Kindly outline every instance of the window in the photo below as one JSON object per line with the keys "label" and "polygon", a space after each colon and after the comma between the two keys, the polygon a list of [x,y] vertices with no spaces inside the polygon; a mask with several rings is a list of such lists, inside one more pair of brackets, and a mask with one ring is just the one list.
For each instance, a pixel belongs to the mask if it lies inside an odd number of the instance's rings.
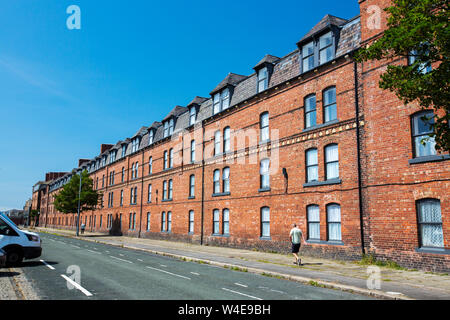
{"label": "window", "polygon": [[329,242],[330,241],[341,241],[341,215],[340,206],[337,204],[330,204],[326,206],[327,214],[328,237]]}
{"label": "window", "polygon": [[333,144],[325,147],[325,170],[326,180],[335,179],[339,178],[339,161],[338,146],[337,144]]}
{"label": "window", "polygon": [[138,178],[139,175],[138,174],[139,163],[137,162],[136,161],[135,168],[135,175],[134,173],[135,178]]}
{"label": "window", "polygon": [[417,69],[418,67],[418,71],[424,74],[428,73],[432,71],[432,67],[430,61],[426,62],[419,63],[418,59],[419,61],[419,55],[425,55],[425,56],[429,54],[429,51],[424,44],[421,49],[425,52],[420,52],[417,50],[413,50],[409,53],[408,58],[408,65],[412,66],[416,63],[418,63]]}
{"label": "window", "polygon": [[171,200],[172,200],[173,188],[173,181],[174,180],[170,179],[168,185],[168,199]]}
{"label": "window", "polygon": [[213,234],[220,234],[220,211],[218,209],[214,209],[213,212]]}
{"label": "window", "polygon": [[230,92],[228,88],[224,88],[220,93],[216,93],[213,97],[213,114],[216,114],[223,110],[227,109],[229,107],[230,99]]}
{"label": "window", "polygon": [[152,174],[152,157],[150,157],[149,160],[149,174]]}
{"label": "window", "polygon": [[151,202],[152,196],[152,184],[149,184],[148,187],[148,202]]}
{"label": "window", "polygon": [[172,168],[173,167],[173,163],[174,155],[173,149],[172,147],[169,151],[169,168]]}
{"label": "window", "polygon": [[172,213],[170,210],[167,214],[167,232],[171,232],[172,218]]}
{"label": "window", "polygon": [[153,143],[154,137],[154,132],[155,131],[151,130],[149,132],[149,145]]}
{"label": "window", "polygon": [[165,231],[166,229],[166,213],[164,212],[162,212],[161,219],[161,231]]}
{"label": "window", "polygon": [[137,138],[133,139],[132,142],[132,151],[131,151],[132,153],[137,151],[139,147],[140,139],[138,136]]}
{"label": "window", "polygon": [[102,156],[101,163],[102,167],[106,165],[106,156]]}
{"label": "window", "polygon": [[265,207],[261,208],[261,237],[270,237],[270,210],[268,207]]}
{"label": "window", "polygon": [[302,60],[303,72],[306,72],[314,68],[314,42],[310,42],[308,43],[302,47]]}
{"label": "window", "polygon": [[120,199],[120,206],[123,206],[123,190],[121,190]]}
{"label": "window", "polygon": [[323,64],[333,59],[335,54],[334,49],[332,32],[329,32],[319,38],[319,54],[320,64]]}
{"label": "window", "polygon": [[336,87],[332,87],[324,91],[323,95],[324,109],[324,121],[325,123],[337,119],[337,115],[336,94]]}
{"label": "window", "polygon": [[189,121],[189,125],[191,125],[195,124],[196,118],[196,109],[195,107],[191,107],[189,111],[189,117],[190,115]]}
{"label": "window", "polygon": [[163,181],[163,195],[162,199],[164,200],[167,200],[167,181],[165,181],[167,180]]}
{"label": "window", "polygon": [[318,164],[317,149],[313,148],[315,149],[310,149],[306,151],[306,178],[307,182],[318,181]]}
{"label": "window", "polygon": [[130,196],[131,194],[130,204],[137,204],[137,187],[133,187],[135,188],[131,188],[131,192]]}
{"label": "window", "polygon": [[167,151],[164,151],[164,163],[163,168],[164,170],[168,168],[168,155]]}
{"label": "window", "polygon": [[146,230],[149,231],[150,231],[150,223],[151,213],[149,212],[147,212],[147,223]]}
{"label": "window", "polygon": [[195,211],[191,210],[189,212],[189,221],[188,232],[190,233],[194,233],[194,212]]}
{"label": "window", "polygon": [[124,144],[122,146],[122,152],[121,157],[125,157],[126,152],[126,148],[127,146],[128,145]]}
{"label": "window", "polygon": [[168,122],[164,122],[164,132],[163,134],[164,138],[169,136],[169,124]]}
{"label": "window", "polygon": [[110,154],[110,163],[114,162],[116,159],[116,155],[117,151],[112,151]]}
{"label": "window", "polygon": [[224,235],[229,235],[229,209],[223,209],[222,218],[222,231]]}
{"label": "window", "polygon": [[125,169],[126,168],[122,167],[122,171],[121,182],[124,182],[125,174]]}
{"label": "window", "polygon": [[226,127],[224,130],[224,153],[229,152],[231,151],[230,134],[230,127]]}
{"label": "window", "polygon": [[227,167],[223,169],[223,175],[222,180],[223,178],[223,192],[225,193],[230,192],[230,169],[231,168]]}
{"label": "window", "polygon": [[269,113],[267,112],[265,112],[260,115],[260,142],[265,142],[269,140],[270,139],[269,130]]}
{"label": "window", "polygon": [[267,89],[268,87],[268,71],[266,66],[258,71],[258,93],[263,91]]}
{"label": "window", "polygon": [[195,195],[195,175],[191,175],[190,177],[189,184],[189,197],[192,197],[192,199]]}
{"label": "window", "polygon": [[262,189],[266,189],[270,188],[270,160],[268,159],[262,159],[260,163],[260,188]]}
{"label": "window", "polygon": [[102,189],[105,185],[105,175],[102,175]]}
{"label": "window", "polygon": [[214,155],[219,155],[221,152],[221,135],[220,131],[216,131],[215,133],[214,140]]}
{"label": "window", "polygon": [[220,171],[219,169],[215,169],[213,175],[213,186],[214,192],[215,194],[220,193]]}
{"label": "window", "polygon": [[307,211],[308,239],[311,240],[320,240],[320,217],[319,206],[317,205],[310,205],[308,206],[307,207]]}
{"label": "window", "polygon": [[442,223],[441,208],[440,201],[436,199],[425,199],[417,201],[418,222],[419,228],[419,241],[421,247],[433,247],[442,248],[444,247],[443,230]]}
{"label": "window", "polygon": [[174,130],[174,120],[172,117],[169,121],[169,129],[168,127],[169,131],[169,135],[172,135]]}
{"label": "window", "polygon": [[192,140],[190,146],[190,162],[193,163],[195,162],[195,140]]}
{"label": "window", "polygon": [[434,155],[436,154],[435,143],[436,145],[434,136],[430,136],[433,132],[432,126],[434,123],[434,115],[433,111],[424,111],[414,115],[412,118],[412,137],[414,148],[414,157],[420,157]]}
{"label": "window", "polygon": [[132,179],[136,178],[134,177],[135,171],[135,163],[132,163],[132,167],[131,172],[132,170],[131,179]]}
{"label": "window", "polygon": [[307,96],[304,101],[305,111],[305,128],[308,128],[316,125],[317,124],[316,119],[316,98],[315,93],[311,95]]}

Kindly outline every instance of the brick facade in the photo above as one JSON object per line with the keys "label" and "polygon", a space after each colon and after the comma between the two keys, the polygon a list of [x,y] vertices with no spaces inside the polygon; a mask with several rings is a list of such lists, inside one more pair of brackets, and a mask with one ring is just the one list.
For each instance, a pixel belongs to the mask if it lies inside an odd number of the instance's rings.
{"label": "brick facade", "polygon": [[[363,253],[373,253],[377,258],[394,260],[403,266],[438,271],[448,271],[450,267],[450,220],[449,203],[450,167],[447,160],[412,163],[411,116],[421,108],[413,105],[407,107],[392,94],[378,87],[379,76],[386,64],[375,62],[356,64],[352,57],[355,50],[379,37],[386,23],[384,17],[378,20],[372,16],[388,5],[389,0],[360,1],[361,16],[348,21],[328,16],[312,30],[311,35],[329,20],[340,33],[335,59],[305,72],[301,67],[302,63],[299,49],[282,58],[270,57],[263,61],[272,71],[266,90],[256,94],[257,76],[244,77],[231,74],[218,87],[230,87],[231,100],[229,109],[212,115],[213,98],[200,100],[196,125],[181,125],[183,117],[188,118],[188,108],[177,107],[166,118],[173,116],[176,121],[175,132],[165,139],[157,135],[164,130],[160,123],[140,130],[136,135],[115,145],[102,145],[102,155],[76,169],[88,169],[95,186],[103,195],[103,201],[94,212],[82,212],[81,220],[89,230],[107,232],[110,228],[109,217],[121,224],[120,233],[126,235],[283,252],[290,249],[288,233],[293,223],[297,223],[309,241],[302,249],[304,254],[345,259],[359,259]],[[440,200],[444,248],[432,251],[420,247],[416,201],[428,198]],[[46,195],[40,198],[49,207],[44,225],[74,229],[75,216],[57,213],[52,204],[55,195],[69,178],[70,174],[49,184]],[[339,176],[327,180],[326,148],[331,145],[338,145]],[[317,149],[318,181],[307,182],[306,153],[313,148]],[[336,91],[336,119],[327,123],[324,118],[326,108],[325,91],[333,86]],[[312,239],[308,228],[307,208],[312,205],[318,206],[319,218],[318,239]],[[316,96],[316,125],[307,129],[305,98],[312,94]],[[260,189],[260,162],[266,158],[270,160],[270,188]],[[269,113],[270,140],[260,142],[262,132],[260,117],[265,112]],[[331,207],[340,209],[340,239],[333,239],[334,233]],[[117,148],[116,160],[97,168],[94,163]],[[266,225],[262,214],[266,207],[270,213],[270,234],[262,234]],[[230,128],[230,151],[223,152],[226,127]],[[165,151],[168,157],[173,149],[173,166],[164,170]],[[220,155],[214,155],[216,131],[220,132]],[[225,168],[229,168],[229,192],[223,188],[228,182],[223,180]],[[130,152],[132,142],[137,136],[140,142],[138,151]],[[219,192],[214,190],[214,173],[219,170]],[[194,213],[193,232],[189,232],[189,211]],[[194,195],[190,197],[190,175],[195,177]],[[191,163],[191,140],[195,140],[195,161]],[[172,185],[172,199],[163,199],[163,193],[170,194],[170,180]],[[152,143],[147,143],[153,127],[156,140]],[[126,156],[120,157],[122,143],[127,145]],[[150,156],[152,160],[152,173],[148,172]],[[130,201],[136,187],[136,201]],[[147,197],[151,183],[151,202]],[[371,28],[379,22],[382,29]],[[218,219],[214,219],[215,209],[219,212]],[[113,192],[112,206],[108,200]],[[109,179],[112,172],[114,176],[114,183]],[[219,230],[214,230],[215,221]]]}

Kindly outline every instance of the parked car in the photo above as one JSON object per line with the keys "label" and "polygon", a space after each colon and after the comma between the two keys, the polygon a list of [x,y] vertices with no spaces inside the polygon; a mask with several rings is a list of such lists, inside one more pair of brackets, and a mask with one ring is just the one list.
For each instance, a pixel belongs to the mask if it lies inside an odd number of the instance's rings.
{"label": "parked car", "polygon": [[6,265],[7,255],[6,257],[6,252],[1,249],[0,250],[0,268],[4,267]]}
{"label": "parked car", "polygon": [[38,234],[31,232],[20,230],[7,216],[0,212],[0,249],[6,252],[7,264],[10,265],[16,265],[21,263],[23,259],[32,259],[41,256],[42,251],[41,240]]}

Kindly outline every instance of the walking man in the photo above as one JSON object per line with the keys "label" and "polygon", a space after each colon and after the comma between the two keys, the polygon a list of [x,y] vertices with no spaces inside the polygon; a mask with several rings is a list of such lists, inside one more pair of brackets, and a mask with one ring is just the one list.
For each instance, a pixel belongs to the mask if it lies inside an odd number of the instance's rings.
{"label": "walking man", "polygon": [[298,255],[300,247],[301,241],[305,242],[303,236],[302,231],[298,228],[296,224],[294,223],[292,228],[290,232],[290,240],[292,244],[292,253],[295,257],[295,261],[292,263],[296,264],[301,265],[301,260]]}

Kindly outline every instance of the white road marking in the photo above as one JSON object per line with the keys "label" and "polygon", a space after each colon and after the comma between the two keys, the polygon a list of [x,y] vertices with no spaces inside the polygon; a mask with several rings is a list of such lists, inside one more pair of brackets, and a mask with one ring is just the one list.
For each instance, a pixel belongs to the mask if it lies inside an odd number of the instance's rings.
{"label": "white road marking", "polygon": [[168,267],[166,265],[160,264],[160,266],[164,267]]}
{"label": "white road marking", "polygon": [[87,249],[87,251],[97,254],[102,254],[100,252],[92,251],[94,250]]}
{"label": "white road marking", "polygon": [[249,295],[239,292],[225,288],[222,288],[223,290],[231,292],[237,294],[245,296],[258,300],[263,300],[263,299],[253,296]]}
{"label": "white road marking", "polygon": [[111,253],[107,250],[104,252],[109,253]]}
{"label": "white road marking", "polygon": [[71,245],[71,246],[76,248],[80,248],[80,247],[75,245]]}
{"label": "white road marking", "polygon": [[109,257],[122,261],[129,263],[134,263],[132,262],[127,260],[112,256]]}
{"label": "white road marking", "polygon": [[238,283],[234,283],[235,285],[247,288],[249,286],[242,284]]}
{"label": "white road marking", "polygon": [[189,272],[192,274],[199,276],[201,274],[194,272]]}
{"label": "white road marking", "polygon": [[143,262],[143,260],[141,259],[136,259],[139,261]]}
{"label": "white road marking", "polygon": [[120,256],[124,256],[124,254],[119,254]]}
{"label": "white road marking", "polygon": [[76,288],[82,292],[87,296],[92,296],[92,294],[87,290],[71,279],[65,275],[60,275]]}
{"label": "white road marking", "polygon": [[165,273],[175,276],[186,279],[191,280],[191,278],[176,274],[163,270],[147,266],[147,268],[151,269]]}
{"label": "white road marking", "polygon": [[55,242],[57,240],[54,240],[50,238],[48,240]]}
{"label": "white road marking", "polygon": [[54,270],[56,269],[43,260],[40,260],[40,262],[41,262],[49,268],[49,269]]}

